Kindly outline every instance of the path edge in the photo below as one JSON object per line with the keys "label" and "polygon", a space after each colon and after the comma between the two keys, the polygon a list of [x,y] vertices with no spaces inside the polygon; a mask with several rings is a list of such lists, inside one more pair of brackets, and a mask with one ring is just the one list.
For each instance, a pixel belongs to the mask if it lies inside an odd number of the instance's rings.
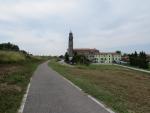
{"label": "path edge", "polygon": [[[113,111],[100,101],[98,100],[94,97],[88,94],[87,95],[88,99],[89,98],[103,108],[110,113],[117,113]],[[84,94],[84,91],[79,87],[69,80],[63,76],[59,74],[62,78],[74,87],[78,90],[83,92]],[[56,72],[55,69],[54,71]],[[58,73],[58,72],[57,71],[57,73]]]}
{"label": "path edge", "polygon": [[23,112],[27,98],[29,91],[31,85],[32,77],[31,77],[30,81],[27,87],[26,92],[23,97],[22,101],[17,113],[23,113]]}

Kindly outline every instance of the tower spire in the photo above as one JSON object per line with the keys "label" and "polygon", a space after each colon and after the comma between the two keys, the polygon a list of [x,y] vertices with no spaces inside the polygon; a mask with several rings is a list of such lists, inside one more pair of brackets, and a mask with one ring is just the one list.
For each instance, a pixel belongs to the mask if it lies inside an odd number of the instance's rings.
{"label": "tower spire", "polygon": [[70,30],[69,37],[68,50],[69,57],[73,57],[73,34]]}

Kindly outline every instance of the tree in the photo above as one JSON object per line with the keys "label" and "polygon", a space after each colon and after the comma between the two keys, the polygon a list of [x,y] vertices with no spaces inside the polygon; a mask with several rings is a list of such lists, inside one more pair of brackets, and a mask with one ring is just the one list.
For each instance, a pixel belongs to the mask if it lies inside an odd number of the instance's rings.
{"label": "tree", "polygon": [[72,63],[77,63],[87,65],[91,64],[90,63],[90,61],[83,55],[79,55],[76,53],[75,52],[72,60]]}
{"label": "tree", "polygon": [[69,55],[66,51],[65,56],[65,62],[67,62],[68,64],[69,60]]}
{"label": "tree", "polygon": [[0,44],[0,50],[8,50],[15,51],[19,51],[19,47],[17,45],[11,44],[9,41],[8,43],[4,43]]}
{"label": "tree", "polygon": [[141,51],[138,56],[138,53],[135,51],[136,52],[129,55],[130,65],[133,66],[137,66],[137,67],[146,69],[150,66],[149,65],[146,53],[142,51],[142,53]]}
{"label": "tree", "polygon": [[147,58],[147,54],[146,56],[145,52],[141,51],[143,52],[140,52],[139,57],[139,68],[142,68],[147,69],[149,67],[149,63]]}
{"label": "tree", "polygon": [[60,55],[59,58],[62,59],[65,57],[62,55]]}
{"label": "tree", "polygon": [[121,54],[121,51],[117,50],[116,53]]}
{"label": "tree", "polygon": [[134,57],[134,66],[138,66],[139,64],[139,60],[137,52],[135,50]]}

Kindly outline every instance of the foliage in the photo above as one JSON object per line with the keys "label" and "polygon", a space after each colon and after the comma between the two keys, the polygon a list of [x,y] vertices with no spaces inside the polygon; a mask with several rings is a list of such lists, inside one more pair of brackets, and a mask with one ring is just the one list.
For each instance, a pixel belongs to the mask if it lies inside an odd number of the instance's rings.
{"label": "foliage", "polygon": [[0,51],[0,63],[11,63],[23,61],[27,58],[26,57],[23,53],[12,51]]}
{"label": "foliage", "polygon": [[117,50],[116,53],[121,54],[121,51]]}
{"label": "foliage", "polygon": [[73,57],[72,62],[78,64],[82,64],[89,65],[90,63],[90,61],[83,55],[78,55],[76,52]]}
{"label": "foliage", "polygon": [[139,57],[139,62],[138,60],[139,65],[139,69],[140,68],[148,69],[149,67],[149,63],[147,58],[147,54],[146,56],[145,52],[141,51],[143,52],[140,52]]}
{"label": "foliage", "polygon": [[143,53],[143,51],[138,54],[135,50],[135,53],[133,53],[129,55],[130,65],[132,66],[136,66],[140,68],[148,69],[149,68],[147,56],[145,53],[144,51]]}
{"label": "foliage", "polygon": [[0,50],[8,50],[15,51],[19,51],[19,47],[16,45],[12,44],[8,42],[9,43],[4,43],[0,44]]}
{"label": "foliage", "polygon": [[65,62],[67,62],[68,64],[69,60],[69,55],[66,51],[65,56]]}
{"label": "foliage", "polygon": [[[28,84],[33,73],[38,65],[39,64],[44,61],[42,59],[40,60],[33,57],[29,59],[25,59],[24,61],[12,63],[10,64],[0,64],[0,72],[3,72],[3,74],[0,73],[0,113],[17,113],[18,108],[19,108],[24,94],[26,90],[26,88]],[[3,67],[5,67],[8,71],[8,67],[10,67],[9,72],[5,71]],[[20,59],[19,56],[18,58]],[[17,60],[17,57],[16,58]]]}
{"label": "foliage", "polygon": [[65,57],[62,55],[60,55],[59,58],[62,59]]}

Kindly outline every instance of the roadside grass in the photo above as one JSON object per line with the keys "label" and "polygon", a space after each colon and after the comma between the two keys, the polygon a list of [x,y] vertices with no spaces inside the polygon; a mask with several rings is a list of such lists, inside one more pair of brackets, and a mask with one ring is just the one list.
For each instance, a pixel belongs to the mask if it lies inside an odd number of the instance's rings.
{"label": "roadside grass", "polygon": [[133,68],[142,69],[143,70],[150,71],[150,63],[148,69],[139,68],[138,66],[132,66],[129,64],[122,64],[120,65],[127,66]]}
{"label": "roadside grass", "polygon": [[23,53],[12,51],[1,51],[0,49],[0,63],[11,63],[16,62],[25,61],[26,59],[25,55]]}
{"label": "roadside grass", "polygon": [[[23,96],[25,93],[27,86],[30,81],[30,79],[33,73],[39,64],[46,60],[44,59],[38,59],[33,57],[31,58],[24,58],[26,57],[21,54],[16,52],[6,52],[4,56],[0,56],[0,58],[2,62],[0,64],[0,113],[17,113],[18,108],[19,109]],[[5,55],[7,58],[8,56],[8,60],[4,60],[2,61],[2,59],[5,59]],[[9,55],[10,53],[11,57],[10,59]]]}
{"label": "roadside grass", "polygon": [[128,69],[113,65],[94,65],[86,66],[78,65],[74,67],[70,67],[62,65],[52,60],[49,64],[50,68],[51,67],[65,77],[81,88],[84,92],[89,94],[96,98],[112,109],[114,111],[118,113],[150,113],[150,75],[146,73],[141,72]]}

